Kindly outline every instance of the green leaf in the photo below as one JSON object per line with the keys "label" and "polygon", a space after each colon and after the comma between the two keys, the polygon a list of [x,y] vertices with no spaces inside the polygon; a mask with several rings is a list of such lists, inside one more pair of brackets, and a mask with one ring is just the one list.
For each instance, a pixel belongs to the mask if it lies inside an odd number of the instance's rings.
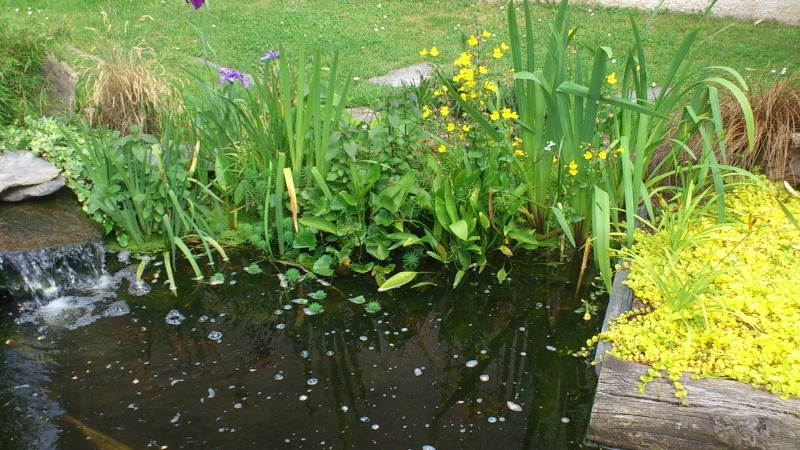
{"label": "green leaf", "polygon": [[387,280],[379,287],[378,292],[383,292],[400,287],[412,281],[420,272],[404,271],[396,274],[391,277]]}
{"label": "green leaf", "polygon": [[449,228],[457,237],[464,241],[468,240],[469,234],[468,225],[466,221],[462,219],[450,225]]}
{"label": "green leaf", "polygon": [[335,224],[325,219],[308,217],[304,217],[299,219],[298,221],[305,226],[315,228],[321,231],[333,234],[337,234],[337,228]]}
{"label": "green leaf", "polygon": [[504,268],[504,265],[497,273],[497,278],[499,283],[503,283],[507,277],[507,273]]}
{"label": "green leaf", "polygon": [[314,250],[317,245],[316,237],[310,228],[304,228],[295,237],[292,243],[292,247],[300,249],[303,248],[307,248],[310,250]]}
{"label": "green leaf", "polygon": [[334,274],[333,270],[329,267],[333,264],[333,259],[331,255],[325,254],[316,260],[313,265],[312,270],[316,273],[323,276],[330,276]]}
{"label": "green leaf", "polygon": [[370,272],[373,268],[374,264],[373,262],[368,262],[370,263],[364,264],[351,263],[350,268],[354,271],[358,273],[363,274]]}
{"label": "green leaf", "polygon": [[461,281],[466,272],[464,271],[466,270],[460,269],[456,274],[453,285],[453,288],[457,287],[457,286]]}

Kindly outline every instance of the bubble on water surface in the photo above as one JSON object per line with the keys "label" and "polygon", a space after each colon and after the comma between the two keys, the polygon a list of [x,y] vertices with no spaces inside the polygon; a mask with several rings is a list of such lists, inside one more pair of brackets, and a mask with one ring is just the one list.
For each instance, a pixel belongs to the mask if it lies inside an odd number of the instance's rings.
{"label": "bubble on water surface", "polygon": [[341,406],[341,408],[342,412],[347,412],[349,409],[349,407],[345,405]]}
{"label": "bubble on water surface", "polygon": [[511,411],[520,412],[522,411],[522,407],[518,404],[515,403],[511,401],[507,401],[507,406]]}
{"label": "bubble on water surface", "polygon": [[330,357],[330,356],[334,356],[335,352],[331,350],[330,350],[326,352],[326,355]]}
{"label": "bubble on water surface", "polygon": [[556,351],[556,348],[553,346],[549,345],[548,344],[545,348],[550,351]]}
{"label": "bubble on water surface", "polygon": [[281,330],[285,329],[286,325],[282,323],[276,325],[276,329]]}
{"label": "bubble on water surface", "polygon": [[180,413],[176,413],[176,414],[170,421],[171,423],[175,423],[179,420],[180,416]]}
{"label": "bubble on water surface", "polygon": [[415,368],[414,370],[414,374],[417,376],[421,376],[423,372],[422,371],[420,368]]}
{"label": "bubble on water surface", "polygon": [[304,350],[300,352],[300,356],[304,358],[307,358],[310,354],[310,352],[306,350]]}
{"label": "bubble on water surface", "polygon": [[365,423],[370,421],[369,417],[367,416],[362,416],[360,419],[361,421]]}
{"label": "bubble on water surface", "polygon": [[185,316],[177,310],[173,309],[167,313],[165,320],[167,324],[174,325],[179,325],[185,320]]}
{"label": "bubble on water surface", "polygon": [[497,422],[497,418],[493,416],[491,416],[487,419],[489,423],[495,423]]}
{"label": "bubble on water surface", "polygon": [[481,374],[483,375],[480,375],[480,379],[482,382],[486,382],[489,381],[490,378],[489,375],[485,374]]}
{"label": "bubble on water surface", "polygon": [[208,398],[210,399],[215,397],[215,390],[212,388],[208,388]]}
{"label": "bubble on water surface", "polygon": [[105,317],[117,317],[125,315],[130,313],[130,309],[127,303],[123,299],[113,303],[101,314]]}
{"label": "bubble on water surface", "polygon": [[570,419],[567,417],[562,417],[561,420],[561,422],[566,424],[570,422]]}
{"label": "bubble on water surface", "polygon": [[221,332],[214,330],[215,331],[211,331],[208,335],[208,339],[216,341],[222,340],[221,339],[223,335]]}
{"label": "bubble on water surface", "polygon": [[422,448],[422,450],[437,450],[431,445],[423,445]]}
{"label": "bubble on water surface", "polygon": [[307,380],[307,384],[311,386],[318,384],[318,379],[316,378],[311,378]]}
{"label": "bubble on water surface", "polygon": [[473,368],[477,366],[478,365],[478,361],[476,360],[468,360],[465,365],[469,368]]}
{"label": "bubble on water surface", "polygon": [[275,373],[274,378],[275,380],[280,381],[284,379],[284,375],[280,373],[276,374]]}
{"label": "bubble on water surface", "polygon": [[277,315],[279,315],[283,314],[283,310],[279,309],[278,309],[273,312]]}
{"label": "bubble on water surface", "polygon": [[364,335],[363,335],[358,338],[362,341],[367,341],[368,339],[368,337]]}
{"label": "bubble on water surface", "polygon": [[302,395],[299,397],[299,401],[303,402],[307,400],[308,400],[308,396],[306,395]]}
{"label": "bubble on water surface", "polygon": [[374,430],[377,430],[381,427],[377,424],[374,424],[370,427]]}
{"label": "bubble on water surface", "polygon": [[233,405],[235,409],[241,409],[243,407],[242,403],[238,403],[238,402]]}
{"label": "bubble on water surface", "polygon": [[208,320],[208,316],[204,315],[199,318],[198,317],[198,322],[202,323]]}

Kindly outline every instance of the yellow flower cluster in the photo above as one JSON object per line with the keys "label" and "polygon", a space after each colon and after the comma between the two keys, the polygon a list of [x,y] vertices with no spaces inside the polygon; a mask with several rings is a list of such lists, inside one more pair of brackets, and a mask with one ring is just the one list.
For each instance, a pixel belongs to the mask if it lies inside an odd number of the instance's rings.
{"label": "yellow flower cluster", "polygon": [[[712,220],[697,220],[693,232],[708,231],[708,235],[697,246],[687,245],[677,264],[681,280],[691,282],[698,276],[698,260],[712,267],[716,275],[710,288],[699,295],[698,305],[680,313],[665,306],[663,294],[645,271],[633,264],[627,283],[648,306],[644,314],[639,311],[624,315],[600,338],[613,342],[615,355],[624,359],[651,365],[656,372],[664,370],[675,380],[682,371],[701,377],[726,377],[780,394],[782,398],[800,397],[800,294],[797,288],[797,268],[800,264],[800,232],[789,221],[771,195],[749,184],[726,195],[726,211],[742,222],[737,225],[712,228]],[[795,217],[800,217],[800,200],[783,194],[776,185],[773,190]],[[633,251],[646,258],[656,258],[656,250],[635,245]],[[652,237],[670,246],[668,233],[664,232]],[[676,384],[677,396],[683,397],[687,392]],[[641,381],[649,381],[654,374],[647,374]]]}

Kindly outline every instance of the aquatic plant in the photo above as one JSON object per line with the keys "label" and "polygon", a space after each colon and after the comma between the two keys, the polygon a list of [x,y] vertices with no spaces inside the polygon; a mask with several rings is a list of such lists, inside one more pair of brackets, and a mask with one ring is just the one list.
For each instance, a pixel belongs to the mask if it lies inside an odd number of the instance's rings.
{"label": "aquatic plant", "polygon": [[365,311],[369,313],[376,313],[382,310],[382,307],[379,302],[375,301],[371,301],[365,305]]}
{"label": "aquatic plant", "polygon": [[402,259],[403,267],[406,269],[415,269],[419,265],[420,261],[420,252],[414,250],[410,250],[403,253]]}
{"label": "aquatic plant", "polygon": [[320,314],[324,311],[324,307],[318,302],[312,302],[308,307],[304,308],[304,312],[309,315],[313,315]]}
{"label": "aquatic plant", "polygon": [[262,273],[263,271],[260,266],[256,263],[253,263],[248,266],[244,268],[245,271],[253,275]]}
{"label": "aquatic plant", "polygon": [[317,290],[319,291],[312,292],[307,295],[310,297],[316,300],[322,300],[326,298],[327,297],[327,293],[326,292],[322,290]]}
{"label": "aquatic plant", "polygon": [[291,285],[296,284],[300,280],[302,276],[300,272],[297,268],[291,268],[287,269],[284,273],[284,275],[288,284]]}

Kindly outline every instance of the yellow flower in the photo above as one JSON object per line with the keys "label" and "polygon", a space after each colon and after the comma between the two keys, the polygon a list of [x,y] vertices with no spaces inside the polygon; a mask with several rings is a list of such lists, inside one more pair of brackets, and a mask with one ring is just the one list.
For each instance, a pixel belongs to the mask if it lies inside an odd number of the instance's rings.
{"label": "yellow flower", "polygon": [[459,139],[463,141],[467,140],[466,139],[466,135],[464,133],[460,133],[459,135]]}
{"label": "yellow flower", "polygon": [[608,84],[613,85],[617,82],[617,78],[615,72],[613,72],[605,78]]}
{"label": "yellow flower", "polygon": [[500,48],[495,48],[493,51],[493,52],[492,56],[497,59],[502,58],[503,54]]}
{"label": "yellow flower", "polygon": [[448,91],[448,87],[445,85],[444,85],[441,87],[442,91],[446,92]]}
{"label": "yellow flower", "polygon": [[509,69],[510,74],[511,73],[515,73],[515,69],[513,67]]}
{"label": "yellow flower", "polygon": [[463,92],[460,95],[461,99],[465,101],[467,100],[467,94]]}
{"label": "yellow flower", "polygon": [[525,157],[526,155],[524,151],[518,149],[513,153],[518,157]]}
{"label": "yellow flower", "polygon": [[491,92],[496,92],[497,90],[497,86],[495,85],[490,81],[486,81],[484,84],[483,88]]}
{"label": "yellow flower", "polygon": [[428,55],[428,50],[424,48],[422,50],[421,49],[419,53],[421,56],[425,56]]}
{"label": "yellow flower", "polygon": [[512,147],[517,147],[521,145],[522,141],[523,140],[518,137],[515,137],[512,142]]}
{"label": "yellow flower", "polygon": [[439,153],[443,153],[446,152],[447,149],[445,145],[444,144],[440,144],[438,147],[438,151]]}
{"label": "yellow flower", "polygon": [[490,116],[491,120],[493,120],[495,121],[500,119],[500,115],[497,111],[493,111]]}
{"label": "yellow flower", "polygon": [[557,160],[557,156],[554,155],[552,161],[553,163],[557,163],[558,159]]}
{"label": "yellow flower", "polygon": [[587,310],[584,315],[583,318],[585,321],[591,320],[591,315],[588,310]]}
{"label": "yellow flower", "polygon": [[437,97],[442,95],[441,90],[438,89],[434,91],[433,95]]}
{"label": "yellow flower", "polygon": [[509,108],[505,108],[502,110],[502,114],[503,118],[508,119],[518,119],[519,117],[517,113]]}
{"label": "yellow flower", "polygon": [[440,108],[440,114],[443,116],[447,116],[449,113],[449,107],[445,105]]}
{"label": "yellow flower", "polygon": [[471,46],[473,47],[478,45],[478,41],[476,37],[471,35],[467,42],[469,46]]}
{"label": "yellow flower", "polygon": [[454,131],[455,127],[455,124],[453,123],[447,123],[446,128],[447,131],[450,132]]}
{"label": "yellow flower", "polygon": [[570,175],[575,176],[577,175],[578,171],[578,167],[577,163],[573,160],[569,163],[569,167],[568,165]]}
{"label": "yellow flower", "polygon": [[484,65],[480,65],[479,68],[479,73],[483,75],[488,74],[488,70]]}
{"label": "yellow flower", "polygon": [[429,53],[430,53],[431,56],[435,57],[439,55],[439,53],[438,48],[434,46],[434,47],[431,48]]}
{"label": "yellow flower", "polygon": [[458,58],[454,61],[454,65],[461,67],[470,67],[471,65],[471,61],[470,56],[468,52],[462,52]]}
{"label": "yellow flower", "polygon": [[470,131],[470,126],[467,124],[465,124],[461,126],[462,131],[466,132]]}
{"label": "yellow flower", "polygon": [[504,51],[508,50],[511,48],[504,42],[503,41],[500,45],[500,49]]}
{"label": "yellow flower", "polygon": [[616,151],[618,153],[624,153],[625,151],[623,147],[619,147]]}
{"label": "yellow flower", "polygon": [[431,112],[427,105],[423,105],[422,112],[422,118],[423,120],[428,118],[430,116]]}
{"label": "yellow flower", "polygon": [[484,30],[482,34],[483,39],[484,38],[488,38],[491,37],[491,33],[485,30]]}
{"label": "yellow flower", "polygon": [[471,91],[470,94],[470,98],[473,99],[477,97],[477,93],[475,91]]}
{"label": "yellow flower", "polygon": [[593,156],[592,152],[588,150],[583,155],[586,160],[590,160]]}
{"label": "yellow flower", "polygon": [[607,152],[604,150],[601,151],[597,153],[599,154],[597,155],[600,159],[605,160],[607,156]]}

